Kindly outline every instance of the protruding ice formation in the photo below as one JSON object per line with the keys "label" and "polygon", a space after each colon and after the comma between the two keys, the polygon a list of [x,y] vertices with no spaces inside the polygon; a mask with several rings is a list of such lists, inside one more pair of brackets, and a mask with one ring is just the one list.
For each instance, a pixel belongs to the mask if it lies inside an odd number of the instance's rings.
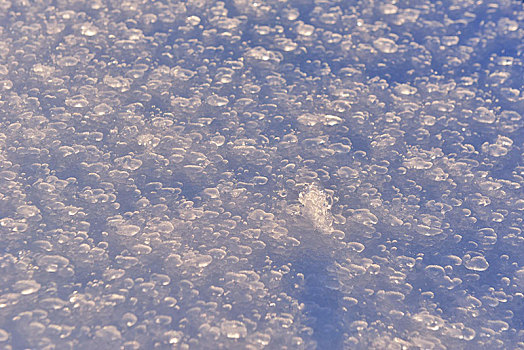
{"label": "protruding ice formation", "polygon": [[301,214],[306,218],[310,220],[312,225],[319,231],[326,234],[330,233],[333,229],[333,218],[331,213],[332,197],[325,192],[316,184],[309,184],[299,195],[299,201],[301,204]]}

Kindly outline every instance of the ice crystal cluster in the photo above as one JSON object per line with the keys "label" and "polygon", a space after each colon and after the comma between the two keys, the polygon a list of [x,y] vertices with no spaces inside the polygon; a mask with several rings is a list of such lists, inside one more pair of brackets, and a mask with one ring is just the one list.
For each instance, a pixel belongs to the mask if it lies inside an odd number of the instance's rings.
{"label": "ice crystal cluster", "polygon": [[0,349],[213,349],[524,349],[524,8],[521,0],[154,0],[0,0]]}
{"label": "ice crystal cluster", "polygon": [[332,199],[315,184],[308,185],[304,191],[299,194],[299,201],[302,206],[301,214],[310,220],[312,225],[318,230],[324,233],[329,233],[332,229],[332,225],[333,219],[330,210],[332,205],[331,203]]}

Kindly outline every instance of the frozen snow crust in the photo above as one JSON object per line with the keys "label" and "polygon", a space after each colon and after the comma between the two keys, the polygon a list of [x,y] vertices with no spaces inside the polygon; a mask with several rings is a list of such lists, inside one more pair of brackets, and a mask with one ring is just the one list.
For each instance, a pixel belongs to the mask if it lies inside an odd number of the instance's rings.
{"label": "frozen snow crust", "polygon": [[524,9],[521,1],[415,0],[411,1],[249,0],[128,1],[2,0],[0,10],[0,349],[524,349],[524,120]]}

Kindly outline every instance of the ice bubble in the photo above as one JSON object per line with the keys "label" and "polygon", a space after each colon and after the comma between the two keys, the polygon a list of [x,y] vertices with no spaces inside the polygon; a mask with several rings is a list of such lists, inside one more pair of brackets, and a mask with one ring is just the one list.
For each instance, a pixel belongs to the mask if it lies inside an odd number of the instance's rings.
{"label": "ice bubble", "polygon": [[5,170],[0,172],[0,179],[10,180],[14,180],[15,179],[17,175],[15,172],[7,170]]}
{"label": "ice bubble", "polygon": [[295,50],[298,48],[298,44],[288,38],[280,38],[275,41],[275,42],[277,46],[278,47],[282,50],[286,52],[290,52]]}
{"label": "ice bubble", "polygon": [[212,106],[219,107],[227,105],[229,102],[228,98],[219,96],[217,95],[210,95],[206,100],[207,103]]}
{"label": "ice bubble", "polygon": [[253,179],[254,184],[257,185],[264,185],[268,182],[268,178],[263,176],[255,176]]}
{"label": "ice bubble", "polygon": [[70,98],[67,98],[65,102],[67,106],[75,108],[83,108],[89,105],[89,103],[87,99],[82,95],[77,95]]}
{"label": "ice bubble", "polygon": [[209,255],[198,255],[193,258],[192,261],[197,267],[202,268],[203,268],[209,265],[213,260],[213,258]]}
{"label": "ice bubble", "polygon": [[283,17],[290,21],[293,21],[297,19],[300,15],[300,13],[298,9],[294,8],[288,8],[290,9],[285,9],[282,11],[283,15]]}
{"label": "ice bubble", "polygon": [[420,157],[412,157],[414,158],[410,158],[403,161],[403,165],[407,168],[418,169],[418,170],[425,169],[430,169],[433,165],[433,163],[424,159]]}
{"label": "ice bubble", "polygon": [[3,329],[0,329],[0,342],[4,342],[8,340],[9,338],[9,333]]}
{"label": "ice bubble", "polygon": [[[333,115],[326,115],[325,114],[324,119],[325,117],[324,124],[330,126],[334,126],[339,124],[344,121],[343,120],[343,119],[337,116]],[[349,110],[348,108],[347,110]]]}
{"label": "ice bubble", "polygon": [[134,314],[130,312],[126,312],[126,313],[122,315],[121,322],[123,324],[127,327],[131,327],[135,325],[138,320],[138,318]]}
{"label": "ice bubble", "polygon": [[267,50],[265,48],[261,47],[256,47],[251,49],[246,53],[246,57],[249,59],[258,60],[258,61],[267,62],[280,63],[282,56],[276,52]]}
{"label": "ice bubble", "polygon": [[467,255],[463,257],[464,265],[467,269],[474,271],[484,271],[488,269],[489,265],[487,261],[484,256],[476,256],[471,258],[469,255]]}
{"label": "ice bubble", "polygon": [[220,197],[220,193],[218,189],[216,188],[206,188],[203,192],[204,194],[210,198],[215,199]]}
{"label": "ice bubble", "polygon": [[416,87],[411,86],[407,84],[400,84],[394,89],[396,93],[406,96],[413,95],[418,91]]}
{"label": "ice bubble", "polygon": [[358,242],[348,242],[346,246],[347,248],[352,250],[358,253],[361,253],[365,248],[366,247],[362,244]]}
{"label": "ice bubble", "polygon": [[98,32],[98,28],[94,25],[91,23],[87,22],[80,26],[81,32],[81,34],[86,36],[89,37],[95,36]]}
{"label": "ice bubble", "polygon": [[93,110],[96,115],[101,116],[109,113],[112,112],[112,108],[108,105],[105,102],[94,107]]}
{"label": "ice bubble", "polygon": [[314,126],[318,124],[321,120],[318,116],[313,114],[308,113],[300,116],[297,119],[300,123],[305,125],[308,126]]}
{"label": "ice bubble", "polygon": [[342,178],[358,178],[359,174],[360,173],[356,170],[346,166],[342,166],[344,167],[339,168],[337,172],[338,175]]}
{"label": "ice bubble", "polygon": [[516,31],[519,29],[519,24],[518,22],[506,17],[504,17],[499,20],[497,24],[498,30],[505,34]]}
{"label": "ice bubble", "polygon": [[27,295],[35,293],[39,291],[41,286],[40,284],[33,280],[21,280],[16,282],[13,286],[14,290],[19,292],[23,295]]}
{"label": "ice bubble", "polygon": [[227,338],[236,339],[243,338],[247,336],[247,330],[246,326],[242,322],[234,320],[232,321],[223,321],[221,325],[221,331]]}
{"label": "ice bubble", "polygon": [[164,259],[164,263],[166,267],[167,270],[174,270],[179,267],[184,263],[180,255],[178,254],[170,254]]}
{"label": "ice bubble", "polygon": [[192,78],[196,73],[193,71],[179,67],[179,66],[172,68],[170,73],[177,79],[179,79],[185,81],[186,81]]}
{"label": "ice bubble", "polygon": [[274,215],[270,213],[267,213],[261,209],[256,209],[250,213],[248,217],[253,220],[260,221],[272,221],[274,217]]}
{"label": "ice bubble", "polygon": [[446,274],[446,273],[443,267],[438,265],[428,265],[425,269],[425,271],[428,276],[433,279],[438,279],[443,280]]}
{"label": "ice bubble", "polygon": [[302,23],[301,23],[296,26],[296,31],[299,35],[306,36],[310,36],[314,33],[315,29],[315,27],[311,25]]}
{"label": "ice bubble", "polygon": [[50,252],[53,248],[53,246],[51,242],[44,240],[35,240],[37,241],[33,241],[32,244],[35,248],[40,249],[44,251]]}
{"label": "ice bubble", "polygon": [[430,314],[428,311],[423,311],[412,316],[415,321],[421,322],[425,328],[435,331],[441,329],[444,325],[444,320],[440,317],[439,316]]}
{"label": "ice bubble", "polygon": [[516,271],[515,271],[514,275],[513,280],[519,287],[524,288],[524,267],[521,267],[521,268]]}
{"label": "ice bubble", "polygon": [[167,221],[162,221],[155,225],[155,229],[156,229],[163,234],[168,234],[174,231],[174,226],[171,222]]}
{"label": "ice bubble", "polygon": [[483,245],[485,246],[489,246],[494,245],[497,241],[497,233],[491,228],[483,228],[479,230],[478,231],[477,235],[478,239],[478,242]]}
{"label": "ice bubble", "polygon": [[122,336],[120,332],[117,328],[117,327],[111,325],[109,326],[105,326],[98,330],[94,333],[95,337],[105,341],[113,341],[118,340],[122,338]]}
{"label": "ice bubble", "polygon": [[67,57],[63,57],[58,60],[57,63],[60,66],[69,67],[77,65],[79,62],[80,61],[76,58],[72,56],[65,56]]}
{"label": "ice bubble", "polygon": [[32,205],[22,205],[17,208],[17,212],[26,218],[32,217],[40,213],[40,211],[36,206]]}
{"label": "ice bubble", "polygon": [[168,331],[163,335],[168,339],[168,343],[171,344],[177,344],[182,340],[184,336],[183,332],[171,330],[172,331]]}
{"label": "ice bubble", "polygon": [[58,255],[46,255],[39,257],[37,260],[37,264],[46,271],[49,272],[56,272],[60,269],[65,267],[69,264],[69,260],[66,258],[62,256]]}
{"label": "ice bubble", "polygon": [[191,15],[193,16],[189,16],[186,20],[190,25],[194,26],[198,25],[201,21],[201,18],[195,15]]}
{"label": "ice bubble", "polygon": [[133,171],[136,170],[142,166],[143,162],[139,159],[134,158],[128,155],[129,156],[123,156],[125,157],[115,159],[115,164],[121,165],[124,169]]}
{"label": "ice bubble", "polygon": [[507,322],[500,320],[488,320],[487,322],[487,326],[491,329],[498,333],[509,330],[509,326]]}
{"label": "ice bubble", "polygon": [[151,280],[159,285],[165,286],[170,284],[169,283],[171,282],[171,278],[168,275],[155,273],[151,275]]}
{"label": "ice bubble", "polygon": [[59,310],[63,308],[67,303],[63,300],[59,298],[47,298],[40,300],[39,305],[45,309],[52,310]]}
{"label": "ice bubble", "polygon": [[485,107],[481,107],[477,108],[473,116],[473,119],[481,123],[488,124],[495,122],[496,118],[496,117],[492,110],[490,110]]}
{"label": "ice bubble", "polygon": [[452,46],[457,45],[459,41],[459,37],[457,36],[445,36],[441,38],[441,43],[446,46]]}
{"label": "ice bubble", "polygon": [[122,225],[117,227],[117,234],[130,237],[135,236],[139,231],[140,233],[140,227],[135,225],[127,224],[129,225]]}
{"label": "ice bubble", "polygon": [[152,249],[150,246],[143,244],[137,244],[132,247],[131,247],[130,251],[137,255],[146,255],[151,253]]}
{"label": "ice bubble", "polygon": [[369,209],[365,208],[366,209],[357,209],[353,210],[353,209],[348,210],[348,212],[351,216],[351,220],[354,221],[361,223],[363,225],[368,226],[372,226],[377,224],[378,222],[378,217],[372,213]]}
{"label": "ice bubble", "polygon": [[4,91],[6,91],[12,89],[13,85],[12,81],[8,80],[1,80],[0,83],[0,89]]}
{"label": "ice bubble", "polygon": [[380,39],[376,39],[373,43],[374,47],[378,50],[385,53],[394,53],[398,51],[398,47],[396,43],[392,40],[387,38],[378,38]]}
{"label": "ice bubble", "polygon": [[398,7],[393,4],[384,4],[380,6],[380,8],[383,14],[388,15],[394,14],[398,12]]}

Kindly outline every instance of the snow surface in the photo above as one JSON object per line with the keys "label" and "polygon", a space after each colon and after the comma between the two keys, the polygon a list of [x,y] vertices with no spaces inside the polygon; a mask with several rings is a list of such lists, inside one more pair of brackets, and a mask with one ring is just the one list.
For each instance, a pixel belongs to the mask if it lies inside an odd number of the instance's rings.
{"label": "snow surface", "polygon": [[524,6],[519,0],[357,0],[162,0],[0,0],[0,349],[524,349]]}

